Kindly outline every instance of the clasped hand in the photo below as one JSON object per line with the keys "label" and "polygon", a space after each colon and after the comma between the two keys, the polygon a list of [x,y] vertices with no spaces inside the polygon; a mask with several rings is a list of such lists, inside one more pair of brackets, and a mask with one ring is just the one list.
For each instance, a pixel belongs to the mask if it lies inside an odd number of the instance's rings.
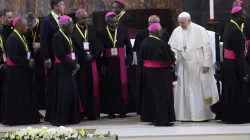
{"label": "clasped hand", "polygon": [[33,45],[34,52],[38,52],[38,51],[40,48],[40,43],[35,42],[31,45]]}
{"label": "clasped hand", "polygon": [[72,71],[72,74],[73,76],[77,74],[76,73],[80,70],[80,65],[78,64],[76,64],[76,69]]}

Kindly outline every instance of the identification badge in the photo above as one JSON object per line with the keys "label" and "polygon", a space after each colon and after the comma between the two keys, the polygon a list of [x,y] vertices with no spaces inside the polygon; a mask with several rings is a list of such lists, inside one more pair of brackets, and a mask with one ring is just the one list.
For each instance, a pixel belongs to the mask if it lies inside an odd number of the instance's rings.
{"label": "identification badge", "polygon": [[28,50],[27,55],[27,59],[30,59],[31,55],[31,54]]}
{"label": "identification badge", "polygon": [[118,55],[117,48],[111,48],[111,55],[113,56],[117,56]]}
{"label": "identification badge", "polygon": [[76,60],[75,53],[71,53],[72,60]]}
{"label": "identification badge", "polygon": [[85,51],[88,51],[89,49],[89,42],[83,42],[83,46]]}
{"label": "identification badge", "polygon": [[6,62],[7,60],[6,53],[3,53],[3,61]]}

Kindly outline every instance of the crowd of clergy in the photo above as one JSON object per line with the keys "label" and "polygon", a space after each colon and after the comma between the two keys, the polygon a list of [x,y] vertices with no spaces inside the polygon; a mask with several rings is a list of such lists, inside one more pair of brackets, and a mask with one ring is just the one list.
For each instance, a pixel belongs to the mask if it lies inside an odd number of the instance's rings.
{"label": "crowd of clergy", "polygon": [[[212,42],[207,30],[203,27],[192,22],[190,14],[183,11],[178,17],[179,26],[169,36],[166,30],[162,28],[159,17],[155,15],[150,16],[148,20],[149,27],[138,32],[133,47],[130,39],[129,30],[133,25],[133,19],[125,10],[125,3],[121,0],[115,0],[110,10],[105,16],[106,26],[100,30],[88,24],[89,16],[86,10],[78,9],[75,13],[77,21],[74,25],[72,18],[64,14],[64,0],[50,0],[52,11],[41,21],[32,13],[28,13],[22,16],[12,17],[12,12],[8,9],[1,10],[0,41],[0,107],[0,121],[5,125],[11,126],[20,125],[37,124],[44,120],[55,126],[75,124],[87,119],[92,120],[100,118],[100,114],[107,114],[109,119],[126,118],[128,113],[137,113],[142,121],[155,126],[173,126],[175,121],[188,122],[206,122],[215,119],[224,123],[235,124],[250,123],[250,91],[249,78],[250,70],[248,48],[250,44],[250,19],[246,15],[244,4],[241,0],[234,1],[231,13],[231,20],[226,24],[222,35],[223,47],[223,61],[221,65],[221,75],[222,91],[219,95],[214,75],[213,64]],[[137,82],[129,80],[131,67],[136,67]],[[46,110],[45,116],[39,113],[39,110]],[[172,84],[176,81],[175,86]]]}

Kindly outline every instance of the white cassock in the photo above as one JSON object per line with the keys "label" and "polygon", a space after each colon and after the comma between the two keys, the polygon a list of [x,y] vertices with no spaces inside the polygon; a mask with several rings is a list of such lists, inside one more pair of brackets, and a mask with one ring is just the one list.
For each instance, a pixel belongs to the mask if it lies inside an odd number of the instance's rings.
{"label": "white cassock", "polygon": [[[211,41],[207,32],[206,29],[192,22],[187,30],[183,30],[180,26],[175,29],[172,34],[169,41],[171,48],[175,53],[177,58],[176,65],[176,71],[178,75],[177,85],[175,87],[174,103],[176,115],[176,120],[187,121],[202,121],[207,120],[214,119],[215,115],[210,111],[210,106],[215,103],[219,100],[217,88],[216,83],[213,72],[212,64],[213,60],[211,44]],[[202,66],[209,67],[209,72],[205,74],[202,73]]]}

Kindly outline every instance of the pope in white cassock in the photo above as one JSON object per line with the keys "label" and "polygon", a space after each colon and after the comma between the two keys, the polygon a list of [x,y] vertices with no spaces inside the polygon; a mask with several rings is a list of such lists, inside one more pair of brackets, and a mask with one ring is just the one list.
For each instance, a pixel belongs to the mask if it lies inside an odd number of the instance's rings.
{"label": "pope in white cassock", "polygon": [[176,119],[182,121],[205,121],[210,120],[215,118],[215,115],[210,111],[210,106],[215,103],[219,100],[217,88],[214,77],[213,72],[212,64],[213,60],[212,53],[211,41],[207,32],[206,29],[196,24],[191,22],[191,16],[186,12],[184,12],[179,15],[178,20],[180,26],[175,29],[172,34],[169,40],[169,44],[171,47],[177,58],[176,65],[176,70],[178,77],[177,84],[175,88],[174,103],[175,105]]}

